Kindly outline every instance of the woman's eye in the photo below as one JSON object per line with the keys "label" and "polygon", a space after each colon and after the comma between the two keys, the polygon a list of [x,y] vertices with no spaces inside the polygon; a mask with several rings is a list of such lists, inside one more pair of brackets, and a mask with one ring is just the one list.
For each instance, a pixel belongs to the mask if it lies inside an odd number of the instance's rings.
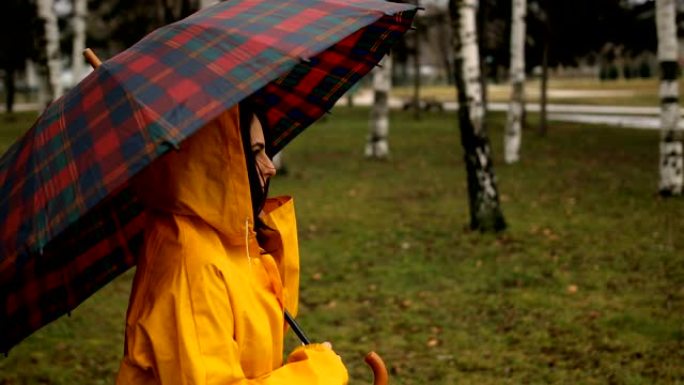
{"label": "woman's eye", "polygon": [[265,147],[262,145],[254,145],[252,148],[252,152],[255,156],[259,154],[261,152],[265,150]]}

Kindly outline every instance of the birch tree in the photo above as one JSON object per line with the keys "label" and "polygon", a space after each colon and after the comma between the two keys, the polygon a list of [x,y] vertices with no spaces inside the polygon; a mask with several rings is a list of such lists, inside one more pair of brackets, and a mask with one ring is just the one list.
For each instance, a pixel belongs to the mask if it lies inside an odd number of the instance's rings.
{"label": "birch tree", "polygon": [[389,127],[389,109],[388,102],[391,85],[391,60],[387,55],[374,70],[372,79],[374,92],[374,101],[369,120],[369,133],[364,155],[369,158],[382,159],[386,159],[389,155],[389,145],[388,141]]}
{"label": "birch tree", "polygon": [[60,97],[63,93],[63,88],[60,79],[62,69],[59,44],[59,31],[57,17],[54,11],[54,5],[52,0],[38,0],[38,11],[39,17],[43,20],[46,45],[45,48],[46,52],[48,75],[48,82],[50,87],[51,99],[54,100]]}
{"label": "birch tree", "polygon": [[510,47],[510,69],[511,95],[504,138],[504,144],[505,152],[504,156],[505,162],[510,164],[518,161],[522,134],[522,121],[524,114],[525,46],[525,32],[526,0],[512,0],[512,21]]}
{"label": "birch tree", "polygon": [[219,2],[218,0],[200,0],[200,8],[203,9],[215,4]]}
{"label": "birch tree", "polygon": [[470,228],[482,231],[497,231],[505,229],[506,225],[500,206],[488,137],[484,125],[484,108],[482,98],[482,91],[475,12],[478,5],[478,0],[449,0],[449,7],[453,37],[453,46],[455,57],[455,76],[459,105],[459,123],[467,177],[470,218]]}
{"label": "birch tree", "polygon": [[661,100],[661,131],[660,154],[660,179],[659,188],[660,194],[665,196],[676,195],[681,195],[684,182],[684,160],[682,140],[682,133],[678,126],[680,113],[678,102],[679,97],[678,80],[678,58],[676,26],[676,0],[656,0],[656,19],[658,43],[658,57],[660,62],[661,76],[660,94]]}
{"label": "birch tree", "polygon": [[75,85],[80,81],[84,74],[84,64],[83,51],[85,50],[86,40],[86,27],[87,5],[87,0],[73,0],[74,6],[73,20],[72,20],[74,32],[72,55],[72,71],[74,80],[73,81]]}
{"label": "birch tree", "polygon": [[541,72],[540,93],[540,118],[538,131],[541,136],[545,135],[547,131],[547,116],[548,94],[549,63],[550,38],[550,32],[547,22],[546,27],[547,34],[543,38],[543,45],[541,62],[542,74]]}

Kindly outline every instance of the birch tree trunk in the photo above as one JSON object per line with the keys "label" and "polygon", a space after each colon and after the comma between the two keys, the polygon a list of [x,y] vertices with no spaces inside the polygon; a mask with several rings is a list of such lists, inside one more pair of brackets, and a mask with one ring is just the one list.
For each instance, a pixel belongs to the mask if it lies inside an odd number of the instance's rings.
{"label": "birch tree trunk", "polygon": [[507,118],[504,140],[504,145],[505,151],[504,158],[506,163],[510,164],[518,161],[522,134],[522,121],[524,114],[524,101],[525,61],[525,28],[526,0],[512,0],[512,23],[510,47],[510,80],[512,89]]}
{"label": "birch tree trunk", "polygon": [[[420,100],[421,78],[420,66],[421,47],[420,36],[422,25],[419,24],[419,20],[415,19],[414,24],[416,29],[413,32],[414,44],[414,55],[413,59],[414,69],[414,84],[413,97],[414,119],[419,120],[420,118],[420,111],[421,105]],[[414,4],[419,5],[419,1],[416,0]]]}
{"label": "birch tree trunk", "polygon": [[677,79],[678,75],[678,57],[676,27],[676,0],[656,0],[656,19],[658,43],[658,57],[660,62],[661,74],[660,96],[661,100],[661,131],[660,154],[660,176],[659,191],[662,196],[681,195],[684,182],[684,162],[682,132],[678,127],[680,113],[678,104],[679,92]]}
{"label": "birch tree trunk", "polygon": [[475,12],[478,5],[478,0],[449,0],[449,7],[453,37],[455,60],[455,76],[459,105],[459,123],[466,168],[471,222],[469,227],[483,231],[501,231],[507,226],[500,208],[499,199],[491,157],[489,142],[483,122],[484,114],[477,36]]}
{"label": "birch tree trunk", "polygon": [[374,101],[369,120],[369,131],[368,139],[365,150],[365,156],[369,158],[382,159],[386,159],[389,155],[388,132],[389,134],[389,107],[388,102],[391,85],[391,60],[387,55],[373,71]]}
{"label": "birch tree trunk", "polygon": [[215,4],[219,2],[218,0],[200,0],[200,8],[203,9]]}
{"label": "birch tree trunk", "polygon": [[73,83],[75,85],[81,80],[84,74],[85,63],[84,62],[83,51],[85,50],[86,40],[86,27],[87,5],[87,0],[74,0],[74,8],[73,25],[74,33],[72,55],[72,61]]}
{"label": "birch tree trunk", "polygon": [[28,97],[28,102],[36,102],[40,104],[43,100],[41,93],[44,93],[44,90],[41,90],[42,86],[35,63],[31,60],[27,59],[25,63],[25,71],[26,83],[28,87],[29,92]]}
{"label": "birch tree trunk", "polygon": [[54,7],[53,0],[38,0],[38,9],[39,17],[43,19],[45,32],[47,66],[48,74],[48,82],[50,89],[50,96],[53,101],[63,95],[63,88],[60,80],[62,69],[59,44],[59,31],[57,17],[54,11]]}
{"label": "birch tree trunk", "polygon": [[39,81],[36,66],[32,60],[28,59],[26,61],[25,73],[26,71],[26,82],[28,87],[32,90],[36,90],[39,86]]}
{"label": "birch tree trunk", "polygon": [[45,32],[48,79],[52,101],[58,98],[63,94],[63,88],[61,84],[60,78],[62,70],[59,45],[59,32],[56,13],[55,14],[52,0],[38,0],[38,9],[39,17],[43,19]]}
{"label": "birch tree trunk", "polygon": [[544,39],[542,57],[542,70],[540,88],[540,93],[541,97],[540,104],[540,110],[539,133],[541,136],[546,135],[547,129],[547,115],[548,93],[548,56],[550,44],[548,34]]}

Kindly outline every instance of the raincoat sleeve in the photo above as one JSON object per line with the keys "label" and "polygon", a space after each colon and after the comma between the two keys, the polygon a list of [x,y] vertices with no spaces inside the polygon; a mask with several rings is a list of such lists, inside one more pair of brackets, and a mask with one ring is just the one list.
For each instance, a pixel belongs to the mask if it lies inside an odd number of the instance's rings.
{"label": "raincoat sleeve", "polygon": [[320,344],[310,344],[296,349],[289,355],[286,365],[274,371],[264,383],[273,385],[282,384],[318,384],[323,385],[344,384],[348,384],[348,373],[341,360],[332,350]]}

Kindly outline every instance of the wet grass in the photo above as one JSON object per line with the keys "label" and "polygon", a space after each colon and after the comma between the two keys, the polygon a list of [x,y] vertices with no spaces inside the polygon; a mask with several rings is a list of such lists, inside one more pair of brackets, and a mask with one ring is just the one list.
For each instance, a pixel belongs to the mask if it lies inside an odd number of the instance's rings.
{"label": "wet grass", "polygon": [[36,112],[22,112],[9,115],[0,113],[0,154],[4,153],[15,140],[34,123],[37,116]]}
{"label": "wet grass", "polygon": [[[300,322],[312,339],[331,340],[349,367],[353,383],[370,383],[370,373],[361,360],[366,351],[377,350],[387,361],[394,384],[684,384],[684,199],[660,199],[656,194],[658,133],[555,122],[545,138],[525,132],[521,163],[510,166],[501,164],[502,115],[492,116],[490,130],[504,213],[511,228],[499,236],[469,232],[462,153],[454,114],[426,114],[417,123],[410,113],[392,113],[391,160],[369,161],[362,158],[369,110],[337,108],[333,115],[305,132],[288,147],[285,157],[289,175],[274,179],[271,192],[294,194],[297,208],[302,267]],[[130,282],[130,272],[100,291],[75,311],[31,336],[0,361],[0,384],[87,384],[112,383],[122,350],[123,321]],[[6,142],[7,125],[0,120],[0,137]],[[288,336],[288,347],[296,344],[294,336]]]}

